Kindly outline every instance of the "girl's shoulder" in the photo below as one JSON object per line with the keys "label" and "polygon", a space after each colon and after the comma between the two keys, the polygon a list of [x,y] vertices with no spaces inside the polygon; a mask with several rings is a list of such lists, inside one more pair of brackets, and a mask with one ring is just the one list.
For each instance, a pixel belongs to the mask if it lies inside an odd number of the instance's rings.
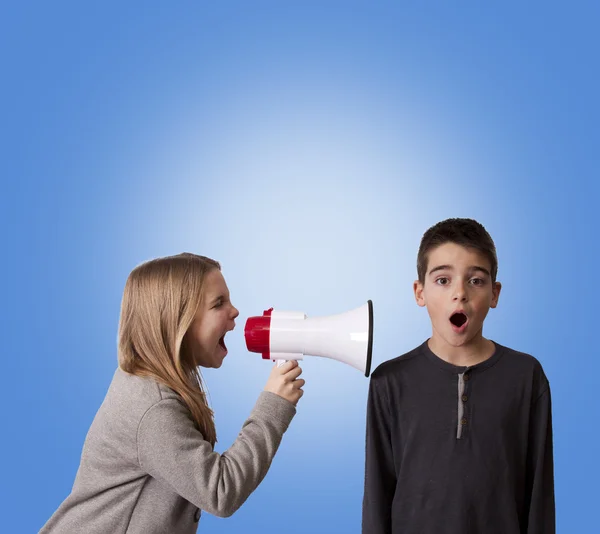
{"label": "girl's shoulder", "polygon": [[154,405],[164,400],[177,400],[182,402],[181,397],[173,390],[151,377],[147,377],[135,375],[126,372],[117,367],[105,399],[104,403],[111,411],[126,412],[138,417],[140,417],[149,409]]}
{"label": "girl's shoulder", "polygon": [[108,451],[125,462],[125,465],[138,465],[138,434],[139,428],[146,415],[159,405],[167,405],[171,408],[172,402],[163,402],[178,397],[173,391],[152,378],[133,375],[117,368],[114,374],[104,400],[94,419],[86,437],[81,463],[94,465],[98,458],[104,458]]}

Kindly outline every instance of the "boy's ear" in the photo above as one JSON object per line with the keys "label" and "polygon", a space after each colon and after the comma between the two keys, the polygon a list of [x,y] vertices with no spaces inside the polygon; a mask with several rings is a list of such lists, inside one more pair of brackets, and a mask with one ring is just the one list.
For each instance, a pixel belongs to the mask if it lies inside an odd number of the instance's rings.
{"label": "boy's ear", "polygon": [[426,305],[425,300],[423,293],[423,288],[424,290],[423,284],[418,280],[416,280],[413,284],[413,289],[416,301],[419,306],[423,307]]}
{"label": "boy's ear", "polygon": [[496,308],[501,290],[502,287],[500,282],[496,282],[493,284],[493,288],[492,290],[493,296],[492,301],[490,307],[492,308]]}

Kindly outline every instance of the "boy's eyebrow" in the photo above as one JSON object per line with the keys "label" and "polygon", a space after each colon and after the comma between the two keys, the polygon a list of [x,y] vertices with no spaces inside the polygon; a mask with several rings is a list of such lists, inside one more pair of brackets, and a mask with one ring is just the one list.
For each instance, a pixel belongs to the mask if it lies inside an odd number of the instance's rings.
{"label": "boy's eyebrow", "polygon": [[485,268],[480,266],[473,266],[469,268],[469,271],[478,271],[482,272],[488,276],[492,276],[491,275],[488,269]]}
{"label": "boy's eyebrow", "polygon": [[444,270],[453,270],[453,267],[450,265],[440,265],[431,269],[428,274],[431,274],[437,271]]}
{"label": "boy's eyebrow", "polygon": [[[431,269],[428,274],[431,274],[437,271],[443,270],[447,270],[451,271],[454,270],[453,266],[451,265],[445,264],[447,265],[443,265],[437,266]],[[472,266],[468,268],[469,273],[470,272],[478,271],[482,272],[488,276],[491,276],[489,270],[483,267],[479,266]]]}

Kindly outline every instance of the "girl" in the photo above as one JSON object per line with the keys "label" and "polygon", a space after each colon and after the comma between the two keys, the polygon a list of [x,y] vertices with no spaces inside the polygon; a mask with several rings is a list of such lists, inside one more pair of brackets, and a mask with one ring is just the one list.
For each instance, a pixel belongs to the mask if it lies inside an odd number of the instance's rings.
{"label": "girl", "polygon": [[220,517],[229,517],[241,506],[264,478],[286,430],[296,412],[296,405],[303,393],[300,366],[293,360],[278,368],[274,366],[265,387],[233,445],[221,455],[213,450],[216,438],[213,414],[207,403],[198,366],[219,368],[227,354],[224,336],[234,328],[238,311],[231,303],[228,289],[217,262],[206,257],[186,253],[152,260],[135,268],[127,279],[122,302],[118,341],[119,367],[85,440],[80,464],[72,491],[40,532],[53,533],[119,534],[196,533],[201,509]]}

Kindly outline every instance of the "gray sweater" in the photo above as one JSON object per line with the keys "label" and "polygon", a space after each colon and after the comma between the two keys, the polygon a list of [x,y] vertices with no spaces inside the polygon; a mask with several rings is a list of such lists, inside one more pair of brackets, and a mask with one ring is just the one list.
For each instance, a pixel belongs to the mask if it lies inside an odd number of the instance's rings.
{"label": "gray sweater", "polygon": [[84,444],[81,461],[71,493],[39,533],[134,534],[196,533],[201,510],[220,517],[230,516],[241,506],[264,478],[286,430],[296,412],[294,405],[273,393],[262,391],[254,408],[231,447],[222,454],[217,453],[194,426],[190,412],[175,392],[151,379],[134,376],[117,369],[105,399],[92,423]]}

